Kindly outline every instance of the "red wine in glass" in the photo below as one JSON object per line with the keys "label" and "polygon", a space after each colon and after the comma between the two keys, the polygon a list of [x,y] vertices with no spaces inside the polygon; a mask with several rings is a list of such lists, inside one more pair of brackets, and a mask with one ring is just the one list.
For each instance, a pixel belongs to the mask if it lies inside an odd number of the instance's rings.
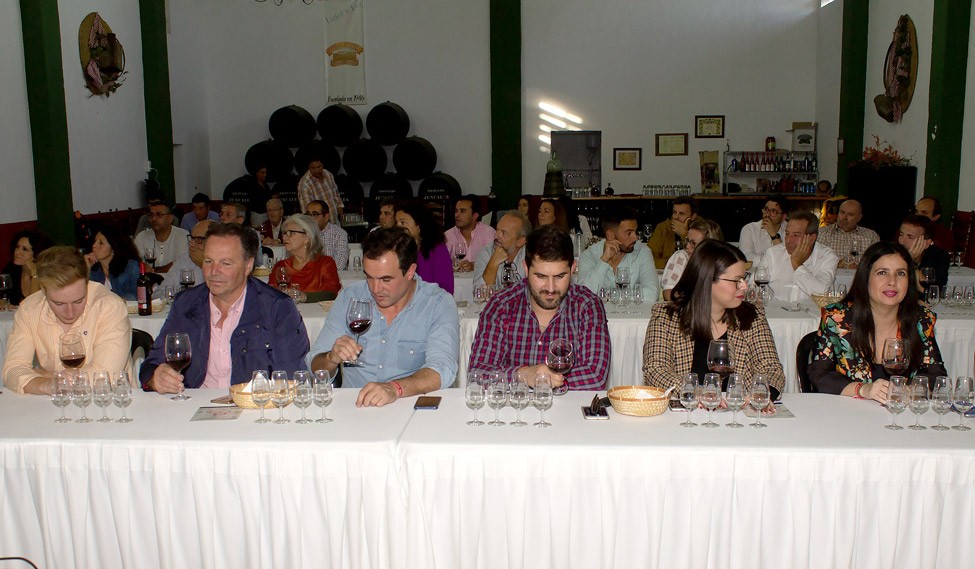
{"label": "red wine in glass", "polygon": [[61,361],[65,368],[73,369],[81,367],[86,359],[86,355],[81,355],[79,356],[73,356],[61,357]]}
{"label": "red wine in glass", "polygon": [[734,371],[734,364],[729,344],[726,340],[712,340],[710,343],[707,356],[707,364],[710,371],[718,374],[724,377]]}
{"label": "red wine in glass", "polygon": [[175,357],[172,359],[167,359],[167,364],[171,366],[176,372],[180,373],[189,366],[191,362],[191,356],[187,356],[185,357]]}
{"label": "red wine in glass", "polygon": [[348,323],[348,326],[351,331],[358,336],[359,335],[367,331],[371,325],[371,319],[359,319]]}
{"label": "red wine in glass", "polygon": [[65,368],[72,369],[78,368],[82,366],[86,358],[85,347],[80,334],[74,332],[70,332],[61,336],[59,344],[59,357]]}
{"label": "red wine in glass", "polygon": [[[355,342],[358,343],[360,335],[366,332],[370,328],[372,321],[372,308],[371,300],[367,298],[352,298],[349,304],[347,312],[347,324],[349,329],[355,336]],[[343,362],[346,367],[360,367],[363,365],[356,360]]]}
{"label": "red wine in glass", "polygon": [[[176,371],[180,373],[190,365],[192,357],[192,348],[188,333],[172,333],[165,336],[164,350],[166,362]],[[181,401],[191,399],[183,390],[170,399],[176,401]]]}

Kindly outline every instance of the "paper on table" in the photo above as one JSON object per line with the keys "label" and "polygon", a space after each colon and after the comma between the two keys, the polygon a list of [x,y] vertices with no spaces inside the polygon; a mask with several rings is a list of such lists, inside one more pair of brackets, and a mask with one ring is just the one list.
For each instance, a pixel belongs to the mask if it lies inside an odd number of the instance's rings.
{"label": "paper on table", "polygon": [[226,420],[236,420],[244,410],[238,407],[200,407],[190,420],[195,421]]}
{"label": "paper on table", "polygon": [[[795,415],[784,404],[778,403],[775,406],[776,413],[771,415],[762,415],[761,419],[776,419],[795,418]],[[741,410],[748,418],[755,418],[756,414],[755,410],[749,406]]]}

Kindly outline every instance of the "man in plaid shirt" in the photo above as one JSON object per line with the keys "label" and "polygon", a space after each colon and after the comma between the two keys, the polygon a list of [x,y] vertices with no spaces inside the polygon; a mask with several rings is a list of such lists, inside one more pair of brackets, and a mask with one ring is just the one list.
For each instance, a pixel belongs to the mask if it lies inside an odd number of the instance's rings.
{"label": "man in plaid shirt", "polygon": [[313,218],[317,223],[323,243],[323,251],[325,255],[333,258],[339,270],[346,270],[348,263],[350,252],[348,237],[346,231],[331,221],[330,208],[324,201],[314,200],[306,206],[305,214]]}
{"label": "man in plaid shirt", "polygon": [[[573,390],[601,390],[606,386],[611,354],[611,348],[606,315],[602,301],[585,286],[570,284],[574,263],[572,240],[566,232],[554,226],[546,226],[533,232],[528,236],[525,248],[527,278],[493,296],[480,316],[469,365],[471,370],[500,371],[509,376],[521,371],[529,385],[533,386],[536,373],[546,373],[551,379],[553,387],[565,383]],[[568,339],[573,349],[573,367],[564,375],[553,373],[545,363],[549,343],[558,338]]]}

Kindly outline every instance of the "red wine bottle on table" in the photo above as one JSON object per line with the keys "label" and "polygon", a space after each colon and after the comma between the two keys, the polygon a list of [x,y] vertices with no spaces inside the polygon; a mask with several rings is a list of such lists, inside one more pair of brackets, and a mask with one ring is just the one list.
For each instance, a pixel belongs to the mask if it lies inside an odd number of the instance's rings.
{"label": "red wine bottle on table", "polygon": [[141,316],[147,316],[152,314],[152,307],[151,305],[153,284],[146,272],[146,264],[143,262],[139,262],[140,275],[137,281],[136,292],[138,308],[138,314]]}

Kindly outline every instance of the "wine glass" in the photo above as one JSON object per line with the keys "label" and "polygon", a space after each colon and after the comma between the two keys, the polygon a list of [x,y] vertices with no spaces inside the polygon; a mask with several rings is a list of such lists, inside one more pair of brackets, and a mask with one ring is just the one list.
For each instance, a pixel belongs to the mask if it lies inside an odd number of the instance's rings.
{"label": "wine glass", "polygon": [[521,377],[516,377],[514,382],[511,385],[509,400],[511,407],[517,411],[516,421],[510,424],[515,427],[523,427],[529,424],[521,420],[521,416],[522,410],[526,408],[530,403],[530,397],[528,385],[523,381]]}
{"label": "wine glass", "polygon": [[849,253],[848,263],[851,269],[852,268],[856,269],[859,263],[860,250],[860,246],[858,240],[854,239],[850,248]]}
{"label": "wine glass", "polygon": [[104,371],[95,371],[92,377],[92,392],[94,404],[98,407],[102,408],[103,412],[102,417],[97,420],[98,423],[109,423],[113,421],[107,417],[107,408],[112,404],[113,398],[113,391],[108,372]]}
{"label": "wine glass", "polygon": [[836,295],[840,298],[844,298],[847,294],[847,285],[843,284],[839,284],[836,288]]}
{"label": "wine glass", "polygon": [[81,335],[74,332],[69,332],[61,336],[59,349],[60,359],[66,369],[75,369],[82,366],[86,358],[86,350]]}
{"label": "wine glass", "polygon": [[295,424],[305,424],[313,422],[306,418],[306,410],[312,403],[312,386],[309,372],[305,370],[298,370],[293,373],[294,387],[294,405],[301,410],[301,419],[297,420]]}
{"label": "wine glass", "polygon": [[611,300],[611,295],[610,288],[605,286],[601,286],[598,293],[599,298],[606,304],[609,304]]}
{"label": "wine glass", "polygon": [[261,370],[252,371],[251,390],[251,397],[253,402],[260,408],[261,412],[260,418],[254,421],[257,423],[267,423],[271,421],[265,417],[265,408],[271,399],[270,385],[265,371]]}
{"label": "wine glass", "polygon": [[699,395],[698,376],[696,373],[688,373],[685,377],[681,385],[679,393],[679,400],[681,404],[687,411],[687,417],[685,421],[679,424],[683,427],[690,428],[698,425],[691,421],[692,412],[697,407]]}
{"label": "wine glass", "polygon": [[[355,342],[358,343],[360,335],[368,330],[371,325],[372,319],[371,300],[366,298],[352,298],[347,309],[347,324],[349,329],[355,336]],[[346,367],[363,367],[363,364],[359,363],[358,356],[355,360],[343,362]]]}
{"label": "wine glass", "polygon": [[543,373],[538,373],[535,378],[535,384],[532,402],[533,406],[540,411],[540,420],[532,425],[539,428],[547,428],[551,426],[551,423],[545,421],[544,412],[552,407],[553,401],[553,393],[549,377]]}
{"label": "wine glass", "polygon": [[707,373],[704,377],[704,382],[701,394],[701,402],[708,411],[708,421],[702,425],[707,428],[715,428],[719,426],[712,418],[714,410],[720,405],[721,399],[720,376],[716,373]]}
{"label": "wine glass", "polygon": [[707,364],[710,371],[723,376],[728,374],[734,371],[734,363],[729,344],[727,340],[719,339],[711,341],[708,349],[707,360]]}
{"label": "wine glass", "polygon": [[287,293],[288,288],[290,284],[291,280],[286,267],[282,265],[277,268],[275,272],[275,278],[278,284],[278,288],[283,292]]}
{"label": "wine glass", "polygon": [[954,286],[952,292],[952,301],[953,305],[958,306],[963,306],[963,287],[959,286]]}
{"label": "wine glass", "polygon": [[291,401],[290,385],[286,371],[272,371],[270,383],[271,403],[279,409],[279,418],[274,421],[275,424],[283,424],[290,423],[291,419],[286,419],[283,414],[284,409]]}
{"label": "wine glass", "polygon": [[939,293],[940,304],[943,306],[951,306],[951,287],[946,285],[942,287]]}
{"label": "wine glass", "polygon": [[[192,355],[192,348],[188,333],[172,333],[165,336],[165,356],[167,364],[171,366],[176,372],[181,374],[191,363]],[[181,384],[180,392],[170,399],[174,401],[184,401],[192,398],[185,394],[185,385]]]}
{"label": "wine glass", "polygon": [[316,370],[314,373],[313,398],[313,402],[322,409],[322,416],[314,422],[319,423],[329,423],[334,420],[326,417],[326,410],[333,400],[333,390],[332,379],[326,370]]}
{"label": "wine glass", "polygon": [[771,278],[769,268],[763,265],[760,265],[755,268],[754,277],[754,281],[759,286],[761,294],[761,301],[766,302],[770,301],[774,298],[774,294],[769,286]]}
{"label": "wine glass", "polygon": [[357,255],[357,256],[353,257],[352,262],[352,270],[357,273],[362,272],[362,262],[361,257]]}
{"label": "wine glass", "polygon": [[195,277],[193,269],[180,269],[180,279],[181,291],[184,291],[194,286],[195,284]]}
{"label": "wine glass", "polygon": [[163,295],[165,299],[166,303],[171,305],[174,300],[175,296],[175,292],[172,286],[168,285],[163,288]]}
{"label": "wine glass", "polygon": [[156,257],[155,248],[154,246],[146,249],[143,255],[143,258],[146,264],[150,266],[153,269],[155,269]]}
{"label": "wine glass", "polygon": [[889,375],[901,375],[908,369],[909,361],[904,340],[897,338],[889,338],[884,341],[883,358],[883,366]]}
{"label": "wine glass", "polygon": [[512,263],[506,263],[503,268],[503,271],[501,279],[501,283],[503,288],[510,287],[518,282],[518,275]]}
{"label": "wine glass", "polygon": [[66,423],[72,421],[65,416],[65,408],[71,403],[72,393],[71,376],[69,372],[63,371],[58,371],[54,373],[52,380],[52,403],[57,407],[61,409],[61,416],[54,422],[59,423]]}
{"label": "wine glass", "polygon": [[888,380],[889,384],[886,405],[888,410],[891,414],[892,420],[891,424],[885,426],[886,429],[893,430],[903,430],[903,427],[896,424],[896,416],[905,410],[907,403],[907,393],[905,388],[906,380],[905,376],[893,375]]}
{"label": "wine glass", "polygon": [[764,428],[768,426],[761,422],[761,413],[768,405],[770,401],[770,394],[766,376],[760,373],[756,375],[749,392],[749,403],[756,414],[755,422],[750,425],[754,428]]}
{"label": "wine glass", "polygon": [[624,297],[624,291],[628,288],[631,281],[630,278],[630,272],[628,268],[622,267],[618,267],[616,274],[616,285],[620,292],[621,297]]}
{"label": "wine glass", "polygon": [[487,404],[490,408],[495,410],[495,417],[493,421],[486,423],[491,426],[502,426],[506,424],[505,422],[500,420],[499,415],[500,410],[507,405],[508,398],[506,381],[493,378],[487,389]]}
{"label": "wine glass", "polygon": [[736,422],[737,412],[744,406],[745,400],[745,386],[739,374],[735,373],[729,374],[725,399],[729,409],[733,410],[733,421],[725,425],[730,428],[741,428],[745,426],[741,423]]}
{"label": "wine glass", "polygon": [[929,285],[933,284],[935,280],[935,272],[934,267],[922,267],[920,270],[920,283],[925,290],[926,291]]}
{"label": "wine glass", "polygon": [[546,365],[553,372],[563,376],[563,383],[553,389],[553,394],[558,395],[565,394],[568,390],[568,384],[564,375],[573,367],[573,350],[571,342],[565,338],[556,338],[549,344],[549,348],[546,357]]}
{"label": "wine glass", "polygon": [[120,408],[122,412],[122,416],[114,422],[123,423],[132,422],[132,419],[126,416],[126,410],[132,401],[132,386],[129,380],[129,374],[125,370],[116,372],[113,376],[114,383],[113,394],[113,402],[115,406]]}
{"label": "wine glass", "polygon": [[959,421],[958,425],[953,426],[952,429],[962,431],[970,431],[971,427],[965,426],[963,422],[966,413],[973,408],[973,400],[975,400],[975,392],[973,392],[973,378],[966,376],[959,376],[956,380],[954,392],[953,403],[955,410],[959,415]]}
{"label": "wine glass", "polygon": [[477,419],[477,411],[485,406],[485,393],[484,386],[476,382],[469,382],[465,389],[465,402],[468,408],[474,412],[474,418],[466,423],[468,426],[481,426],[486,423]]}
{"label": "wine glass", "polygon": [[645,299],[642,286],[636,286],[633,291],[633,303],[637,305],[642,305]]}
{"label": "wine glass", "polygon": [[938,285],[931,285],[927,287],[926,295],[926,299],[929,305],[933,307],[933,306],[937,305],[940,299],[940,290]]}
{"label": "wine glass", "polygon": [[75,372],[72,384],[72,402],[78,407],[82,409],[82,417],[74,421],[80,423],[87,423],[93,421],[86,416],[86,408],[92,403],[92,392],[87,373],[82,371]]}
{"label": "wine glass", "polygon": [[952,387],[950,378],[946,376],[937,376],[930,395],[930,406],[933,412],[939,416],[938,424],[932,427],[933,430],[944,431],[949,430],[949,427],[943,425],[943,416],[950,411],[953,402],[951,389]]}
{"label": "wine glass", "polygon": [[477,307],[476,311],[480,313],[490,294],[489,285],[482,284],[474,287],[473,295],[474,301]]}
{"label": "wine glass", "polygon": [[928,377],[924,376],[915,376],[914,381],[910,388],[909,394],[910,398],[909,408],[916,418],[915,424],[907,427],[912,430],[926,430],[927,428],[919,424],[919,418],[929,409],[928,390]]}
{"label": "wine glass", "polygon": [[6,310],[9,305],[9,292],[13,287],[13,283],[11,275],[7,274],[0,274],[0,310]]}
{"label": "wine glass", "polygon": [[455,271],[459,269],[460,263],[467,255],[467,249],[466,244],[462,242],[457,242],[453,247],[452,253],[454,258],[453,267]]}
{"label": "wine glass", "polygon": [[970,285],[966,285],[964,289],[964,304],[967,306],[973,306],[975,303],[975,287]]}

